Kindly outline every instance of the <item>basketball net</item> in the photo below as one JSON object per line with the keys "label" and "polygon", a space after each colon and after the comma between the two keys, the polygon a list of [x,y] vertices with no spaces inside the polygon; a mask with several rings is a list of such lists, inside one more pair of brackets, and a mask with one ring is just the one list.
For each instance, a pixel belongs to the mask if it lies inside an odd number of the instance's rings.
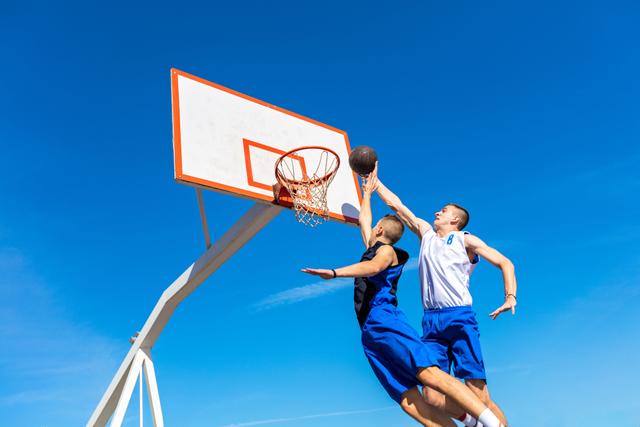
{"label": "basketball net", "polygon": [[[329,210],[327,202],[327,195],[328,189],[336,174],[340,163],[339,156],[333,151],[327,148],[318,146],[312,146],[298,148],[290,151],[281,156],[276,163],[275,172],[278,183],[285,189],[288,194],[278,196],[278,202],[291,203],[298,221],[308,226],[314,227],[326,221],[329,217]],[[311,159],[315,164],[311,174],[307,169],[307,163]]]}

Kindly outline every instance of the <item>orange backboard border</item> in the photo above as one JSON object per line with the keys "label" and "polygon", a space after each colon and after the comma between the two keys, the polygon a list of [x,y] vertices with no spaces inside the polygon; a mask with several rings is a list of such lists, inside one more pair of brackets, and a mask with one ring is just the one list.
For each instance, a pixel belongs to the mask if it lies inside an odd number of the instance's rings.
{"label": "orange backboard border", "polygon": [[[301,115],[284,109],[225,87],[174,68],[171,68],[172,109],[173,137],[175,179],[181,183],[201,186],[231,194],[262,200],[268,202],[275,203],[274,197],[211,181],[183,174],[182,161],[178,80],[179,76],[190,79],[258,104],[339,133],[344,137],[347,153],[351,152],[348,136],[346,132]],[[329,213],[331,218],[348,223],[358,224],[358,218],[350,218],[339,214]],[[359,184],[356,174],[352,172],[354,184],[357,190],[358,200],[361,205],[362,199]],[[244,141],[245,149],[249,148]],[[251,141],[251,145],[259,144]],[[277,149],[267,147],[272,151]]]}

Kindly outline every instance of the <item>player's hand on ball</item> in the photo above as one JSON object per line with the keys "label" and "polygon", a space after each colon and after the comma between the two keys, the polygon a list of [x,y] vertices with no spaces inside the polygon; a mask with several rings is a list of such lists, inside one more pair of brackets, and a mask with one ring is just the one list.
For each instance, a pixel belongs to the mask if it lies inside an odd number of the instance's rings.
{"label": "player's hand on ball", "polygon": [[323,269],[303,268],[301,271],[305,273],[313,275],[318,276],[324,279],[331,279],[335,277],[334,274],[333,270]]}
{"label": "player's hand on ball", "polygon": [[515,308],[517,303],[515,298],[511,295],[509,295],[505,300],[505,301],[502,306],[501,306],[497,309],[488,315],[494,320],[502,313],[510,310],[512,313],[512,315],[515,315]]}
{"label": "player's hand on ball", "polygon": [[366,176],[362,176],[362,189],[365,194],[370,194],[376,191],[378,186],[377,172],[377,168],[378,162],[376,161],[374,169],[371,173]]}
{"label": "player's hand on ball", "polygon": [[369,173],[369,178],[374,178],[376,182],[376,186],[377,188],[378,170],[378,161],[376,161],[375,164],[374,168],[370,174]]}

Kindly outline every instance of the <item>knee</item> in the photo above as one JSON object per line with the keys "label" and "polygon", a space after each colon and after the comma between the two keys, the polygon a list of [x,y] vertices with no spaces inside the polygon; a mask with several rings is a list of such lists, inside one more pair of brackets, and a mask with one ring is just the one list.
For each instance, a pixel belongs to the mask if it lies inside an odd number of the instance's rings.
{"label": "knee", "polygon": [[442,386],[442,382],[441,377],[442,377],[442,373],[438,367],[433,366],[422,369],[418,376],[419,380],[426,386],[440,390]]}
{"label": "knee", "polygon": [[429,409],[424,407],[424,405],[413,399],[403,398],[400,403],[401,408],[406,414],[410,416],[422,426],[425,427],[437,427],[442,425],[440,424],[434,424],[431,420],[432,415]]}
{"label": "knee", "polygon": [[400,401],[400,405],[403,411],[409,414],[413,413],[412,412],[412,404],[405,398],[404,398]]}
{"label": "knee", "polygon": [[422,396],[419,391],[417,387],[415,387],[405,391],[400,397],[400,405],[403,410],[411,415],[416,410],[416,406],[422,398]]}
{"label": "knee", "polygon": [[415,402],[414,402],[410,399],[402,399],[400,402],[400,407],[401,407],[403,411],[412,416],[414,416],[414,413],[417,411]]}
{"label": "knee", "polygon": [[403,394],[399,403],[402,410],[417,421],[424,425],[421,421],[419,415],[420,412],[417,407],[418,401],[421,397],[418,391],[416,389],[414,394],[412,390],[412,392]]}
{"label": "knee", "polygon": [[422,393],[424,401],[429,405],[438,408],[445,408],[445,397],[439,392],[433,389],[424,386]]}

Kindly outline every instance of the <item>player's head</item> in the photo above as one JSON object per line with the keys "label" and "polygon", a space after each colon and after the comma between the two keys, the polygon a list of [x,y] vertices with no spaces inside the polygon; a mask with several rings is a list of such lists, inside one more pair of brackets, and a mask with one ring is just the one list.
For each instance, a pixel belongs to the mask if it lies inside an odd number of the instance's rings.
{"label": "player's head", "polygon": [[381,218],[373,228],[369,243],[370,246],[374,244],[378,239],[382,237],[389,241],[390,244],[394,244],[401,238],[404,231],[404,225],[400,219],[397,216],[389,214]]}
{"label": "player's head", "polygon": [[463,207],[457,204],[449,203],[443,207],[440,211],[435,214],[436,217],[434,223],[435,228],[447,228],[451,226],[457,230],[461,230],[465,228],[469,221],[469,212]]}

